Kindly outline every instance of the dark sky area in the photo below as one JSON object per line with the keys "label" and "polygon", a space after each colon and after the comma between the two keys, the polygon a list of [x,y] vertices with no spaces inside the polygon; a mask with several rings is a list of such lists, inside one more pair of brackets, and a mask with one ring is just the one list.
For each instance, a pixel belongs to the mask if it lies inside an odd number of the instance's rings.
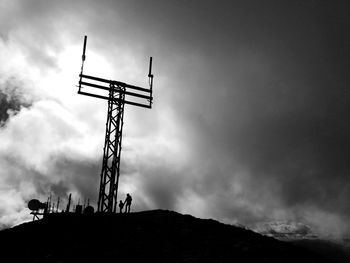
{"label": "dark sky area", "polygon": [[0,224],[13,224],[27,218],[26,202],[32,198],[45,198],[49,195],[66,197],[71,191],[76,198],[96,200],[105,127],[106,102],[76,94],[83,38],[88,35],[86,74],[147,86],[148,56],[154,56],[154,107],[150,111],[126,106],[120,186],[121,199],[128,192],[133,193],[135,210],[162,208],[244,225],[254,228],[265,222],[302,222],[319,235],[341,237],[350,233],[350,210],[348,203],[350,196],[350,125],[348,118],[350,107],[349,79],[350,59],[350,4],[346,1],[156,1],[42,1],[36,0],[20,1],[0,0],[0,114],[1,118],[0,139]]}

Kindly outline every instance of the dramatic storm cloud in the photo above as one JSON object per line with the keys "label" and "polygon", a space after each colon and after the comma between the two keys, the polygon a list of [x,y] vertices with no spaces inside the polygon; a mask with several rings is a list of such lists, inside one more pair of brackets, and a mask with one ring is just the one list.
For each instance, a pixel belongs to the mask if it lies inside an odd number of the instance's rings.
{"label": "dramatic storm cloud", "polygon": [[120,180],[120,198],[127,192],[133,193],[136,209],[166,208],[254,227],[264,222],[287,221],[306,224],[318,234],[342,236],[349,234],[350,162],[350,125],[347,119],[350,106],[349,79],[350,58],[348,29],[350,25],[349,6],[346,1],[294,1],[290,3],[278,1],[97,1],[4,1],[0,2],[0,54],[2,61],[0,68],[1,122],[0,138],[1,190],[0,218],[3,224],[18,223],[25,215],[25,201],[35,197],[46,198],[49,194],[64,197],[71,191],[77,199],[89,198],[96,202],[104,135],[106,108],[105,102],[76,94],[83,36],[88,35],[86,74],[147,86],[147,58],[154,56],[155,102],[152,111],[126,107],[122,158],[122,176]]}

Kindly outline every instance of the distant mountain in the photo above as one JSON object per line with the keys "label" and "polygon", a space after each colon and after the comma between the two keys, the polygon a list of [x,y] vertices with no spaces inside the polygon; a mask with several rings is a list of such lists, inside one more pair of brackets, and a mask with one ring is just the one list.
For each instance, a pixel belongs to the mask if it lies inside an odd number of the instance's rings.
{"label": "distant mountain", "polygon": [[173,262],[219,262],[281,262],[285,263],[298,262],[313,262],[318,263],[335,262],[314,251],[253,232],[246,229],[220,223],[210,219],[199,219],[189,215],[183,215],[175,212],[162,210],[155,210],[128,214],[100,214],[84,215],[60,213],[56,214],[50,214],[41,220],[27,223],[8,229],[0,231],[0,262],[90,262],[160,262],[164,263]]}
{"label": "distant mountain", "polygon": [[284,241],[304,239],[318,239],[318,237],[311,229],[308,225],[299,222],[285,221],[276,221],[272,222],[260,223],[256,230],[256,231],[264,235],[273,237]]}
{"label": "distant mountain", "polygon": [[300,247],[323,256],[323,257],[339,263],[350,263],[350,244],[349,240],[342,240],[328,239],[330,240],[321,239],[312,231],[310,227],[304,224],[299,222],[285,221],[279,222],[267,222],[259,225],[259,228],[255,230],[263,235],[273,237],[279,240],[286,241]]}

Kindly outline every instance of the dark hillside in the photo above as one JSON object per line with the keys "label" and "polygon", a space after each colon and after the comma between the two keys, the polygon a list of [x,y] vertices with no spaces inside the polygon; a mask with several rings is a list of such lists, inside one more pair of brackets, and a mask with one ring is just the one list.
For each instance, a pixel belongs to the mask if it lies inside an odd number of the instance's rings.
{"label": "dark hillside", "polygon": [[312,253],[285,242],[280,241],[237,227],[223,224],[213,220],[198,219],[189,215],[184,215],[171,211],[155,210],[128,214],[95,214],[89,215],[63,214],[51,214],[42,220],[23,224],[0,232],[0,244],[2,258],[1,262],[120,262],[303,262],[314,263],[330,262]]}
{"label": "dark hillside", "polygon": [[336,263],[349,263],[350,261],[350,250],[349,246],[345,246],[344,244],[338,243],[333,242],[325,240],[309,240],[305,239],[303,240],[298,240],[292,241],[292,243],[299,247],[301,247],[307,250],[318,253],[320,255],[321,255],[325,258],[331,259]]}

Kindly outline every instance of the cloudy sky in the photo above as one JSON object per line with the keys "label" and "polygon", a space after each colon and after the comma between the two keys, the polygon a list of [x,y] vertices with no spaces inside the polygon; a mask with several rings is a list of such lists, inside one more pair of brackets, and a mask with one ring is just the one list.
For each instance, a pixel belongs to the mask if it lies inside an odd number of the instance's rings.
{"label": "cloudy sky", "polygon": [[147,87],[148,57],[154,56],[154,106],[151,110],[126,106],[119,196],[123,198],[128,191],[133,195],[135,210],[163,208],[254,228],[266,222],[293,222],[308,225],[317,235],[341,237],[350,234],[350,129],[349,118],[350,103],[349,83],[350,55],[349,18],[350,4],[345,1],[206,1],[162,0],[136,1],[0,0],[0,225],[12,225],[30,219],[26,202],[34,197],[44,201],[51,193],[54,201],[59,195],[63,200],[72,192],[75,203],[88,197],[93,204],[97,199],[107,108],[107,102],[77,94],[78,75],[80,70],[83,36],[89,36],[84,70],[87,74]]}

